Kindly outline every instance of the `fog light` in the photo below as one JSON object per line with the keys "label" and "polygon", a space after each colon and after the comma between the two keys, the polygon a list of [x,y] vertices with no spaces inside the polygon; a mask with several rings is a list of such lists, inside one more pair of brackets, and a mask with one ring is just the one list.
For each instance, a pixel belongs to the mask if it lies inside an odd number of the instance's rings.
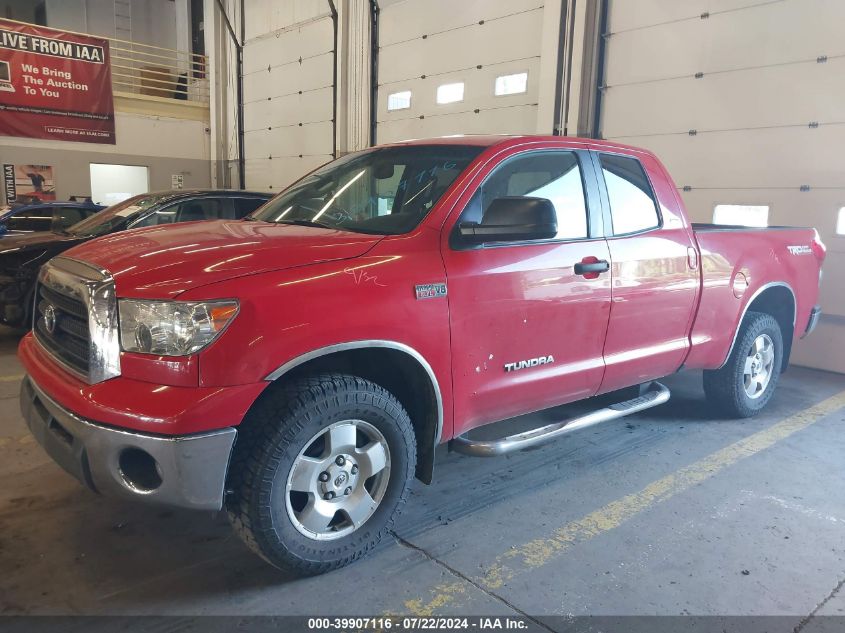
{"label": "fog light", "polygon": [[146,452],[137,448],[126,448],[119,455],[119,471],[125,483],[132,489],[142,493],[149,493],[160,487],[162,480],[158,465],[154,458]]}

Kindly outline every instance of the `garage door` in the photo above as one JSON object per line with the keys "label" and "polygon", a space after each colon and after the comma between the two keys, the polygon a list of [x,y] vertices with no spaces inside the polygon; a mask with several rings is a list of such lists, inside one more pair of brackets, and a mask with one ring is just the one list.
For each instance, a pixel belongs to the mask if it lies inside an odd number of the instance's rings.
{"label": "garage door", "polygon": [[[646,147],[659,154],[675,178],[694,220],[712,222],[715,205],[750,205],[768,208],[768,224],[816,226],[829,249],[822,286],[822,304],[826,314],[814,335],[797,344],[793,359],[798,364],[845,372],[845,236],[836,233],[845,229],[845,161],[841,149],[845,140],[845,81],[845,50],[842,45],[841,26],[845,20],[845,4],[839,0],[709,0],[678,2],[674,0],[618,0],[610,2],[601,130],[605,138]],[[722,219],[741,223],[752,212],[728,206]]]}
{"label": "garage door", "polygon": [[247,37],[244,47],[244,135],[246,186],[251,189],[277,191],[332,158],[334,145],[333,102],[334,72],[334,28],[327,1],[295,3],[300,15],[287,15],[289,7],[281,3],[258,3],[247,7]]}
{"label": "garage door", "polygon": [[532,133],[536,132],[542,31],[544,8],[542,0],[408,0],[392,2],[382,0],[379,24],[377,139],[379,143],[421,137],[478,133]]}

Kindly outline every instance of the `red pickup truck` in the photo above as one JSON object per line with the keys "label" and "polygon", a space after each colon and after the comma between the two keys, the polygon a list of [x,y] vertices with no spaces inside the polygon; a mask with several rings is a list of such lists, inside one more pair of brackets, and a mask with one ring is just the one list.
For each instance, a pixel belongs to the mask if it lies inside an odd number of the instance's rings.
{"label": "red pickup truck", "polygon": [[[767,404],[788,361],[793,340],[812,330],[819,316],[818,287],[825,249],[814,229],[728,227],[690,224],[676,187],[654,154],[602,141],[555,137],[467,137],[397,143],[347,155],[304,177],[246,219],[133,230],[92,241],[48,262],[40,273],[33,330],[20,344],[19,354],[27,373],[21,395],[22,411],[36,439],[58,463],[96,491],[196,509],[227,509],[234,526],[251,548],[273,565],[315,574],[347,563],[366,553],[391,528],[413,476],[431,482],[435,446],[443,442],[471,456],[505,453],[665,402],[670,393],[655,380],[684,368],[704,369],[704,388],[714,410],[733,417],[752,416]],[[598,395],[611,394],[589,414],[496,440],[478,441],[467,434],[480,425]]]}

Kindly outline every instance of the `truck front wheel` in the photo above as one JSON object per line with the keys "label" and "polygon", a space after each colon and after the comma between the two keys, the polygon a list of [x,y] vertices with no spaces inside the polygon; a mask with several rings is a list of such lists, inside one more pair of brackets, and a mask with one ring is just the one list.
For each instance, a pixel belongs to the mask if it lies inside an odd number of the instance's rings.
{"label": "truck front wheel", "polygon": [[249,547],[272,565],[301,574],[316,574],[346,565],[370,551],[392,526],[406,500],[416,461],[415,435],[407,412],[391,394],[372,382],[350,375],[332,374],[304,378],[266,394],[242,423],[231,463],[226,504],[232,525]]}
{"label": "truck front wheel", "polygon": [[726,364],[721,369],[704,372],[704,390],[710,404],[720,412],[730,417],[743,418],[754,416],[765,407],[773,395],[780,375],[783,358],[783,346],[781,329],[777,321],[768,314],[749,311],[740,327],[736,343]]}

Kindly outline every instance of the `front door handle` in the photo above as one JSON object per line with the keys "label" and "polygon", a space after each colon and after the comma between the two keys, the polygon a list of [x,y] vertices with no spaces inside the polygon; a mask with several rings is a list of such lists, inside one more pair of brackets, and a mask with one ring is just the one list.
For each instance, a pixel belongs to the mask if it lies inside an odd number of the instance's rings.
{"label": "front door handle", "polygon": [[596,278],[601,273],[607,272],[610,268],[609,262],[605,260],[600,260],[590,257],[583,260],[574,265],[574,274],[584,276],[590,278]]}

